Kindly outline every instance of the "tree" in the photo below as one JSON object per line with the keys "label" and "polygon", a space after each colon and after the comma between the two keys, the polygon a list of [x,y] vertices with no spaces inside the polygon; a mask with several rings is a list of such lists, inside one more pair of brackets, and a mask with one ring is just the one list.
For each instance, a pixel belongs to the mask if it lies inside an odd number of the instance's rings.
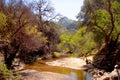
{"label": "tree", "polygon": [[4,32],[6,29],[7,21],[6,16],[2,13],[0,13],[0,28],[1,26],[0,31],[0,36],[1,34],[0,38],[1,40],[1,36],[2,38],[4,36]]}
{"label": "tree", "polygon": [[[116,55],[118,56],[119,54],[119,40],[120,30],[119,32],[120,28],[118,27],[119,25],[119,17],[120,15],[118,14],[120,10],[119,11],[120,7],[119,9],[120,5],[120,3],[116,1],[115,1],[108,0],[104,2],[107,2],[107,5],[103,7],[99,6],[97,8],[99,9],[94,9],[92,3],[91,5],[89,1],[89,7],[90,7],[92,12],[90,16],[89,14],[89,21],[90,19],[89,24],[91,26],[87,27],[90,28],[96,35],[97,36],[100,35],[102,39],[102,43],[104,43],[104,47],[103,45],[100,50],[99,50],[97,54],[99,55],[102,54],[104,55],[101,60],[99,58],[100,58],[102,56],[98,57],[97,58],[98,58],[97,60],[95,60],[96,58],[96,56],[94,57],[94,62],[96,67],[104,69],[107,71],[112,71],[114,69],[114,65],[117,63],[118,57],[115,56]],[[99,59],[99,60],[99,61],[96,61],[98,60]],[[96,38],[98,37],[94,37]]]}
{"label": "tree", "polygon": [[[3,51],[5,60],[5,64],[6,64],[8,69],[11,69],[12,67],[12,61],[13,63],[15,56],[16,58],[16,54],[18,54],[18,57],[26,63],[31,63],[35,61],[37,59],[38,55],[43,55],[46,53],[50,53],[54,52],[57,48],[56,45],[59,41],[59,36],[57,32],[57,26],[56,24],[45,19],[45,17],[50,17],[49,15],[50,13],[48,12],[52,12],[53,8],[49,7],[47,1],[43,0],[39,1],[39,3],[35,1],[33,7],[34,5],[34,9],[27,4],[22,0],[11,0],[7,1],[1,0],[0,6],[3,8],[0,8],[0,24],[0,39],[2,44],[0,44],[0,49]],[[50,20],[56,17],[57,16],[55,16],[50,19]]]}
{"label": "tree", "polygon": [[81,10],[78,14],[77,19],[78,17],[78,20],[83,22],[82,25],[84,25],[87,26],[85,25],[90,26],[91,17],[90,14],[91,14],[96,10],[100,9],[104,9],[106,7],[105,0],[84,0],[84,4],[81,8]]}
{"label": "tree", "polygon": [[51,54],[55,51],[57,50],[57,46],[56,45],[59,41],[59,36],[57,32],[58,32],[58,28],[56,24],[53,22],[52,21],[52,20],[57,18],[59,15],[57,14],[55,14],[53,6],[52,8],[49,2],[50,1],[44,0],[39,0],[37,1],[33,1],[32,4],[33,7],[33,11],[36,15],[37,20],[38,19],[37,21],[39,22],[37,23],[39,28],[39,32],[40,30],[44,35],[45,36],[47,37],[48,42],[44,47],[43,51],[40,52],[42,52],[46,54],[46,53]]}
{"label": "tree", "polygon": [[38,19],[39,30],[43,32],[45,30],[44,21],[48,21],[52,19],[53,17],[53,20],[56,16],[54,14],[54,8],[50,6],[50,5],[49,1],[45,0],[37,0],[39,1],[34,1],[31,3],[33,10],[33,11],[36,15]]}
{"label": "tree", "polygon": [[82,27],[73,34],[71,33],[63,34],[60,36],[61,42],[59,45],[59,46],[61,49],[67,51],[65,52],[70,52],[75,53],[80,56],[88,56],[92,51],[95,47],[96,45],[93,38],[93,33],[88,31],[87,28],[88,27]]}
{"label": "tree", "polygon": [[[6,30],[5,32],[9,32],[11,34],[7,35],[7,34],[4,36],[8,36],[7,39],[9,42],[6,46],[3,51],[4,51],[5,64],[6,64],[9,70],[12,66],[12,62],[16,56],[16,55],[19,51],[19,50],[23,49],[19,46],[21,46],[21,41],[19,41],[23,39],[20,39],[21,31],[23,31],[22,28],[23,30],[26,26],[30,25],[31,21],[33,20],[32,17],[32,15],[33,17],[32,12],[30,12],[29,8],[25,5],[24,4],[22,0],[17,1],[13,2],[12,0],[8,2],[8,6],[5,7],[7,7],[5,12],[3,13],[6,14],[7,18],[7,24],[6,28],[7,27],[9,31]],[[30,17],[31,15],[31,19]],[[23,35],[25,35],[24,33]]]}
{"label": "tree", "polygon": [[38,27],[36,26],[32,27],[34,26],[27,26],[29,27],[25,27],[22,31],[20,31],[19,37],[17,34],[16,39],[18,43],[19,41],[20,46],[19,47],[20,51],[19,49],[19,58],[27,64],[29,64],[35,62],[40,54],[38,54],[41,49],[42,51],[43,46],[45,46],[47,42],[47,38],[45,37],[44,36],[42,32],[39,32]]}
{"label": "tree", "polygon": [[[119,19],[118,15],[119,17],[120,15],[118,14],[120,10],[119,11],[120,3],[116,2],[116,1],[111,3],[111,2],[112,1],[108,0],[108,8],[105,10],[101,10],[99,11],[98,9],[98,14],[96,13],[98,15],[100,14],[101,16],[97,16],[96,20],[97,19],[100,21],[95,20],[95,22],[94,23],[97,28],[99,28],[102,33],[104,37],[105,43],[104,49],[105,57],[101,60],[103,61],[99,63],[102,63],[99,65],[106,65],[104,64],[108,63],[107,67],[103,67],[108,71],[112,71],[114,68],[114,66],[117,62],[118,58],[115,56],[114,56],[113,55],[118,55],[117,56],[119,55],[119,51],[118,44],[119,46],[118,42],[119,44],[118,38],[119,40],[120,30],[119,32],[120,28],[118,27],[119,23],[118,21]],[[111,61],[106,61],[109,59]],[[108,70],[108,67],[112,67],[110,68]],[[112,56],[114,57],[112,57],[111,58],[111,54]],[[118,52],[116,51],[117,49],[118,51]],[[95,19],[95,17],[93,18]],[[109,16],[106,16],[107,15]]]}
{"label": "tree", "polygon": [[[17,0],[17,1],[10,0],[9,2],[6,3],[1,5],[5,5],[3,6],[5,8],[1,9],[0,17],[1,17],[0,22],[2,24],[0,25],[0,34],[1,34],[1,37],[0,38],[3,41],[4,39],[5,43],[3,43],[3,45],[1,46],[1,48],[3,51],[4,52],[5,64],[6,64],[8,69],[11,69],[12,68],[12,63],[15,57],[15,58],[17,53],[20,53],[18,55],[21,55],[22,54],[23,57],[25,54],[23,54],[23,51],[24,53],[28,54],[27,56],[32,55],[27,53],[32,53],[36,51],[36,52],[41,49],[42,46],[44,46],[46,44],[47,41],[46,41],[46,39],[42,33],[43,33],[38,31],[38,28],[34,27],[37,26],[36,21],[37,21],[36,16],[33,13],[32,11],[30,11],[29,7],[24,4],[24,2],[22,0]],[[31,29],[25,27],[30,27]],[[32,30],[31,29],[33,29],[33,32],[31,32]],[[31,33],[28,34],[28,32],[31,32]],[[26,29],[28,29],[28,32],[27,31]],[[29,42],[31,42],[31,44]]]}

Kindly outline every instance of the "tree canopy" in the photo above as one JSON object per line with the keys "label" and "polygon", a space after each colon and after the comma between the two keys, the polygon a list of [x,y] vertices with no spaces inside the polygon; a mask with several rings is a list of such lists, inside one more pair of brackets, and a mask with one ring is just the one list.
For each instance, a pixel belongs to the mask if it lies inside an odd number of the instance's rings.
{"label": "tree canopy", "polygon": [[[52,55],[53,52],[57,50],[56,44],[57,45],[59,41],[59,37],[57,32],[58,28],[56,23],[50,21],[55,18],[59,16],[58,15],[54,15],[53,16],[54,12],[53,6],[52,8],[47,0],[42,0],[34,1],[29,3],[25,3],[25,1],[21,0],[8,0],[10,1],[5,0],[1,0],[0,3],[0,40],[4,42],[1,44],[5,45],[1,48],[3,52],[5,60],[5,64],[6,64],[8,68],[11,68],[14,58],[18,56],[16,56],[17,53],[20,58],[20,59],[27,63],[31,63],[37,60],[37,56],[40,55],[48,54]],[[33,57],[36,57],[35,60],[31,61]]]}
{"label": "tree canopy", "polygon": [[[97,66],[99,64],[98,68],[102,68],[107,70],[105,71],[110,71],[114,69],[115,68],[113,68],[115,64],[116,64],[118,59],[115,55],[119,56],[119,42],[120,44],[119,39],[120,34],[119,19],[120,19],[119,16],[120,16],[119,13],[120,5],[119,1],[115,0],[85,0],[84,2],[84,6],[82,7],[82,11],[78,14],[78,18],[83,22],[83,25],[87,25],[89,30],[91,30],[94,34],[94,39],[96,43],[97,43],[99,47],[100,46],[100,49],[95,57],[98,56],[100,55],[98,54],[103,54],[106,56],[102,56],[102,60],[101,61],[99,60],[97,64],[96,62],[97,60],[93,61],[96,63]],[[94,59],[98,59],[101,57],[98,57]],[[104,46],[101,46],[102,45],[104,44]],[[112,56],[114,57],[109,57]],[[110,61],[108,60],[111,59]],[[105,65],[108,64],[110,65]],[[112,68],[107,68],[110,67]],[[111,50],[112,48],[112,52]]]}

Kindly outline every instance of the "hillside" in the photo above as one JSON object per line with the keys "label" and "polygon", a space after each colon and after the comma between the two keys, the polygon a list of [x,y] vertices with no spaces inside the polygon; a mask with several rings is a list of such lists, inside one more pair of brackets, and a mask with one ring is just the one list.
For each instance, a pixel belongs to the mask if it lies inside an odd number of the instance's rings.
{"label": "hillside", "polygon": [[76,23],[77,22],[66,17],[61,18],[58,22],[58,24],[61,26],[59,27],[68,31],[75,31],[79,28],[78,27]]}

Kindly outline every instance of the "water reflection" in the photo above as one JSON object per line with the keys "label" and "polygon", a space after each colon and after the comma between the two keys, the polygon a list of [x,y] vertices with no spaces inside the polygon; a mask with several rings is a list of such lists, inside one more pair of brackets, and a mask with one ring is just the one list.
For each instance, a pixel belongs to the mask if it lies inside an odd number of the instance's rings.
{"label": "water reflection", "polygon": [[86,79],[87,80],[92,80],[92,74],[88,73],[84,71],[84,75]]}
{"label": "water reflection", "polygon": [[84,71],[84,70],[79,71],[81,70],[76,71],[78,72],[74,71],[73,70],[72,74],[74,73],[75,74],[71,76],[75,76],[76,77],[72,80],[92,80],[92,74],[89,73]]}
{"label": "water reflection", "polygon": [[92,80],[92,75],[86,72],[83,72],[84,78],[79,78],[79,76],[77,75],[78,74],[72,71],[69,75],[70,75],[70,78],[64,79],[67,80]]}

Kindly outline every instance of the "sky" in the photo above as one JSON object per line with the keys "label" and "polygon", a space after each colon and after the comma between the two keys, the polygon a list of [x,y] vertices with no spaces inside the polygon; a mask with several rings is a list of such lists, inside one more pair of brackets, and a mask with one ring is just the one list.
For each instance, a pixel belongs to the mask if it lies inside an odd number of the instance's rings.
{"label": "sky", "polygon": [[81,7],[83,4],[83,0],[50,0],[52,4],[52,5],[55,9],[56,12],[61,14],[62,15],[74,20],[76,20],[76,17],[77,15],[80,11]]}

